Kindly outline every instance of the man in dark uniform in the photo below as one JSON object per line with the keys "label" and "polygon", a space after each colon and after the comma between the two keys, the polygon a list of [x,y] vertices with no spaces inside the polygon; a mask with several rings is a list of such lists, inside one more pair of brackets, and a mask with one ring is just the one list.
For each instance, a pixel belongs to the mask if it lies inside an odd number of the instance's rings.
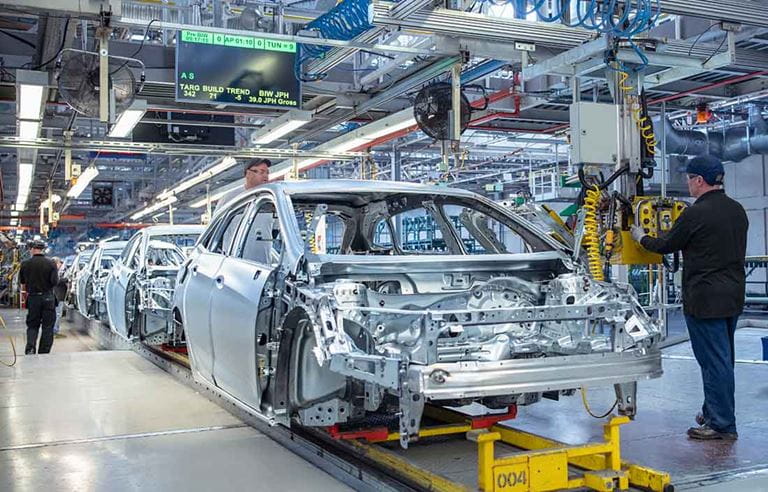
{"label": "man in dark uniform", "polygon": [[[53,330],[56,318],[56,301],[52,290],[58,282],[58,272],[54,262],[44,256],[45,244],[40,241],[31,241],[29,245],[32,257],[22,263],[19,274],[20,282],[28,293],[27,302],[28,313],[26,318],[27,332],[26,354],[49,353],[52,347],[54,335]],[[38,334],[42,326],[42,330],[38,349],[37,344]]]}
{"label": "man in dark uniform", "polygon": [[734,331],[745,302],[745,261],[748,221],[745,211],[739,203],[725,195],[723,188],[724,167],[718,158],[708,155],[691,158],[686,169],[689,192],[697,201],[684,211],[671,229],[659,238],[648,237],[642,227],[633,227],[631,236],[647,250],[662,254],[683,251],[683,308],[693,350],[702,373],[704,396],[702,411],[695,419],[699,426],[690,428],[687,434],[694,439],[738,439],[735,417],[734,346]]}

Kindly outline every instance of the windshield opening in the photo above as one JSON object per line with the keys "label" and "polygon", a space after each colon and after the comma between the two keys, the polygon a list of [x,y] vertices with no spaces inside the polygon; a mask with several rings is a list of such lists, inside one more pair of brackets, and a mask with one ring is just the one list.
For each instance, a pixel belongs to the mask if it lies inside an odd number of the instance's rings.
{"label": "windshield opening", "polygon": [[554,249],[536,232],[528,229],[510,215],[473,198],[417,193],[385,196],[381,193],[371,194],[358,193],[331,197],[327,195],[314,197],[310,193],[291,196],[302,240],[310,251],[319,254],[366,255],[473,255],[506,254],[545,251]]}

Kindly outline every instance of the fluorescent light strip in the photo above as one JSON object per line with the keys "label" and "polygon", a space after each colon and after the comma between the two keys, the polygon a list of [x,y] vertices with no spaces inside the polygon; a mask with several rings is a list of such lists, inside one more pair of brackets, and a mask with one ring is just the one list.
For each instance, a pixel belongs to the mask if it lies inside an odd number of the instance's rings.
{"label": "fluorescent light strip", "polygon": [[108,136],[114,138],[127,138],[135,127],[143,117],[147,110],[146,101],[140,100],[135,100],[130,107],[123,111],[118,117],[115,123],[109,131]]}
{"label": "fluorescent light strip", "polygon": [[19,84],[19,96],[18,113],[17,117],[21,120],[40,120],[42,113],[44,92],[46,87],[41,85]]}
{"label": "fluorescent light strip", "polygon": [[38,138],[41,126],[41,121],[19,120],[19,137],[25,140],[34,140]]}
{"label": "fluorescent light strip", "polygon": [[166,190],[159,194],[157,199],[164,200],[171,196],[176,195],[193,187],[231,168],[237,164],[237,162],[234,158],[227,156],[218,163],[202,171],[197,175],[183,182],[171,190]]}
{"label": "fluorescent light strip", "polygon": [[389,125],[385,125],[385,127],[375,131],[370,132],[366,132],[364,127],[357,130],[360,136],[372,141],[377,139],[408,128],[417,124],[415,118],[409,118],[404,121]]}
{"label": "fluorescent light strip", "polygon": [[18,165],[18,176],[17,197],[15,209],[17,211],[25,211],[34,175],[35,164],[20,162]]}
{"label": "fluorescent light strip", "polygon": [[165,200],[157,203],[156,203],[141,210],[130,216],[131,220],[136,220],[154,212],[170,205],[177,202],[179,198],[173,196]]}
{"label": "fluorescent light strip", "polygon": [[312,120],[312,111],[292,110],[276,118],[252,135],[251,140],[252,144],[257,145],[261,145],[270,143],[307,124]]}
{"label": "fluorescent light strip", "polygon": [[99,172],[97,168],[93,165],[85,169],[77,179],[75,185],[73,185],[67,193],[67,197],[74,198],[78,198],[95,177],[98,176]]}
{"label": "fluorescent light strip", "polygon": [[[204,206],[208,203],[209,197],[206,196],[190,204],[190,208],[200,208]],[[232,190],[226,189],[215,193],[210,195],[210,202],[214,202],[218,200],[228,193],[228,192]]]}

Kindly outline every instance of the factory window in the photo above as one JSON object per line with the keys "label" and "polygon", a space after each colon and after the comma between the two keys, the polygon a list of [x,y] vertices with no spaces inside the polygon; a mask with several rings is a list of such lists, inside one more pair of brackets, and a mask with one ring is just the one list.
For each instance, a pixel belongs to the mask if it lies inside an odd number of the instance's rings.
{"label": "factory window", "polygon": [[273,203],[265,199],[259,206],[251,221],[240,256],[244,259],[275,267],[279,264],[283,248],[279,220]]}

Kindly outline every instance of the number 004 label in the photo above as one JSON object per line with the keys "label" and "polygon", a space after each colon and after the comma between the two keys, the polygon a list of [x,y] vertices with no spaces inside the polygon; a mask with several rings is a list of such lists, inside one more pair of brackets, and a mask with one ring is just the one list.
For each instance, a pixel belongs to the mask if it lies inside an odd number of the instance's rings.
{"label": "number 004 label", "polygon": [[497,468],[494,472],[494,490],[499,491],[525,491],[529,489],[528,485],[527,468],[524,464],[519,466],[508,466]]}

